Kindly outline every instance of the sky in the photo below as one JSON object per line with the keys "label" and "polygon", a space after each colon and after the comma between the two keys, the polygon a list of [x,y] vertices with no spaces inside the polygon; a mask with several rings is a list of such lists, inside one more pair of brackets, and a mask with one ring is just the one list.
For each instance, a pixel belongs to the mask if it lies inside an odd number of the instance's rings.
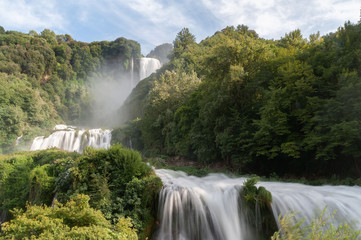
{"label": "sky", "polygon": [[69,34],[76,40],[85,42],[100,41],[106,40],[111,41],[119,37],[123,37],[137,41],[141,44],[142,54],[147,55],[155,46],[165,43],[172,43],[179,31],[185,27],[189,28],[190,32],[195,35],[197,42],[202,40],[227,26],[235,26],[243,24],[256,31],[260,37],[268,39],[279,39],[287,33],[299,28],[305,38],[318,31],[323,35],[335,31],[347,21],[357,23],[360,19],[361,0],[0,0],[0,25],[7,30],[13,30],[27,33],[31,30],[41,33],[45,28],[52,30],[57,34]]}

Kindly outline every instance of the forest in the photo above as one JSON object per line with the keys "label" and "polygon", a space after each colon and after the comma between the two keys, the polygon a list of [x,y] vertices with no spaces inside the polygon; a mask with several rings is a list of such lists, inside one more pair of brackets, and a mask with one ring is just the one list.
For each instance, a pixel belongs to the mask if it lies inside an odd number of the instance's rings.
{"label": "forest", "polygon": [[[324,36],[317,33],[305,38],[298,29],[289,33],[279,40],[269,40],[260,38],[257,33],[246,26],[228,27],[198,43],[186,27],[180,31],[173,42],[174,48],[169,56],[170,62],[166,63],[158,72],[138,84],[119,111],[120,119],[114,131],[114,143],[131,139],[135,148],[147,156],[179,156],[205,164],[220,162],[233,171],[241,173],[254,173],[267,176],[274,173],[280,176],[286,175],[311,178],[321,176],[358,177],[361,171],[360,105],[360,51],[361,25],[348,22],[335,32]],[[130,58],[140,56],[140,45],[135,41],[119,38],[111,42],[106,41],[89,43],[77,42],[68,35],[58,35],[47,29],[39,34],[32,30],[27,34],[0,29],[0,79],[1,83],[0,106],[0,143],[3,154],[20,148],[15,140],[22,135],[23,142],[30,141],[35,135],[48,134],[55,123],[82,124],[92,115],[92,97],[87,86],[90,77],[113,65],[120,66],[121,71],[129,71]]]}
{"label": "forest", "polygon": [[129,121],[118,133],[120,141],[131,137],[134,145],[147,156],[181,156],[187,159],[191,159],[205,165],[211,165],[220,162],[236,173],[254,173],[267,176],[274,174],[281,176],[314,178],[335,176],[359,178],[361,171],[361,139],[360,135],[361,121],[361,84],[360,80],[361,72],[361,24],[354,24],[347,22],[335,32],[324,36],[317,33],[305,38],[298,29],[289,33],[279,40],[269,40],[260,38],[257,33],[246,26],[228,27],[203,40],[197,44],[194,36],[186,28],[179,32],[174,41],[174,49],[170,56],[171,61],[154,75],[138,84],[123,106],[122,111],[126,113]]}

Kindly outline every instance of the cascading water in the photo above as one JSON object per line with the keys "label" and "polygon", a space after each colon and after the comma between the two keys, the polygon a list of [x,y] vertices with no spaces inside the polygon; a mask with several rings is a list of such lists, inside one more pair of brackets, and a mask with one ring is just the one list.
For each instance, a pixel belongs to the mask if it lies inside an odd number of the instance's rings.
{"label": "cascading water", "polygon": [[49,136],[45,138],[44,136],[36,137],[34,140],[29,151],[42,150],[54,147],[71,152],[75,151],[81,153],[85,147],[90,146],[94,148],[106,148],[110,147],[111,135],[111,130],[95,129],[91,129],[87,130],[83,129],[78,129],[75,127],[63,125],[56,125],[53,133]]}
{"label": "cascading water", "polygon": [[[192,177],[182,172],[160,169],[155,172],[163,181],[164,186],[160,194],[159,206],[160,212],[160,224],[156,239],[163,240],[204,239],[224,239],[228,240],[241,239],[257,239],[254,229],[257,223],[244,214],[246,212],[239,199],[245,178],[230,178],[222,174],[212,174],[202,178]],[[317,187],[291,183],[269,182],[258,182],[272,193],[273,199],[271,207],[276,220],[280,214],[284,215],[292,210],[298,213],[298,217],[303,218],[308,222],[315,216],[316,212],[321,210],[326,206],[329,213],[337,209],[336,219],[340,222],[353,220],[356,228],[361,228],[361,187],[335,186],[321,186]]]}
{"label": "cascading water", "polygon": [[357,229],[361,229],[361,187],[355,186],[311,186],[302,184],[274,182],[261,182],[260,184],[272,193],[273,198],[272,209],[273,213],[276,218],[280,215],[284,215],[290,211],[294,211],[297,217],[305,219],[305,223],[310,223],[315,214],[321,212],[327,205],[327,214],[330,214],[336,210],[334,225],[340,222],[348,222],[354,225]]}
{"label": "cascading water", "polygon": [[17,147],[20,143],[20,141],[23,136],[22,134],[21,136],[17,137],[16,142],[15,140],[15,144]]}
{"label": "cascading water", "polygon": [[142,80],[147,77],[149,76],[162,66],[159,60],[154,58],[148,58],[142,57],[144,58],[140,58],[139,74],[140,80]]}
{"label": "cascading water", "polygon": [[130,65],[131,82],[131,88],[132,90],[135,86],[136,85],[134,77],[134,62],[133,58],[131,58]]}
{"label": "cascading water", "polygon": [[254,239],[250,230],[249,232],[250,225],[244,215],[240,214],[239,207],[239,194],[243,180],[236,183],[232,179],[228,178],[224,175],[212,175],[202,178],[188,176],[184,173],[161,169],[162,170],[156,170],[156,174],[160,177],[165,185],[160,194],[160,227],[156,239],[163,240],[168,240],[205,239],[209,240],[228,239]]}

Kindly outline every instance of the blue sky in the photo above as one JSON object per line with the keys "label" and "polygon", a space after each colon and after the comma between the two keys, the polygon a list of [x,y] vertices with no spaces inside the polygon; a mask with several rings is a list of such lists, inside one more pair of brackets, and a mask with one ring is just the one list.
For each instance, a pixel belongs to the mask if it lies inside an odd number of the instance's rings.
{"label": "blue sky", "polygon": [[31,29],[40,33],[44,28],[52,29],[56,34],[69,34],[76,40],[87,42],[107,40],[113,40],[119,37],[125,37],[139,42],[142,47],[142,53],[145,55],[156,46],[166,42],[171,43],[179,31],[184,27],[188,27],[195,36],[198,42],[227,26],[244,24],[255,30],[262,37],[269,39],[278,39],[286,33],[299,28],[305,37],[318,31],[323,35],[335,30],[349,20],[354,23],[360,20],[361,0],[197,0],[83,0],[0,0],[0,25],[7,30],[14,30],[28,33]]}

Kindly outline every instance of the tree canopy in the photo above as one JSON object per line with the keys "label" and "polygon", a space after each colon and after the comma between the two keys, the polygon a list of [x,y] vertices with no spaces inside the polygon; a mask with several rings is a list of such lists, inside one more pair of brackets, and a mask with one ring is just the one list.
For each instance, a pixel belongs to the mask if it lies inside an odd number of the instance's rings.
{"label": "tree canopy", "polygon": [[[334,33],[321,37],[319,33],[313,34],[307,39],[303,37],[300,30],[292,31],[279,40],[268,40],[260,38],[257,33],[246,26],[227,27],[197,44],[193,35],[185,28],[176,35],[171,61],[158,72],[153,78],[147,79],[133,91],[126,104],[141,102],[140,110],[132,110],[130,117],[141,119],[136,123],[140,130],[138,137],[145,145],[139,144],[147,154],[166,154],[172,156],[178,155],[209,164],[220,162],[235,170],[266,175],[274,172],[280,175],[323,176],[359,176],[361,167],[360,132],[359,96],[358,91],[361,73],[360,51],[361,25],[348,22]],[[198,84],[188,84],[188,89],[182,89],[180,95],[176,93],[183,80],[192,75],[199,79]],[[170,73],[181,78],[172,77],[172,85],[163,79],[170,77]]]}

